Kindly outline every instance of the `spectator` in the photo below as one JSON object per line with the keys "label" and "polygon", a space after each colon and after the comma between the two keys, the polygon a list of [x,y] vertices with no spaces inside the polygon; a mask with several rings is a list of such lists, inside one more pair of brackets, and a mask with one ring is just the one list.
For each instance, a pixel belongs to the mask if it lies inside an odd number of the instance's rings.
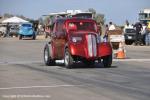
{"label": "spectator", "polygon": [[150,29],[150,22],[147,23],[147,28]]}
{"label": "spectator", "polygon": [[9,35],[10,29],[10,25],[11,24],[7,23],[6,28],[6,32],[4,36],[4,37],[8,37]]}
{"label": "spectator", "polygon": [[143,23],[142,26],[141,34],[144,35],[145,35],[147,26],[147,23]]}
{"label": "spectator", "polygon": [[105,29],[105,33],[103,38],[106,42],[108,39],[108,33],[109,29],[108,24],[106,24]]}
{"label": "spectator", "polygon": [[139,22],[135,24],[134,27],[136,31],[136,34],[135,45],[141,45],[142,43],[142,35],[141,37],[142,26],[140,22]]}
{"label": "spectator", "polygon": [[149,28],[147,23],[146,25],[145,30],[145,43],[147,46],[150,45],[150,26]]}
{"label": "spectator", "polygon": [[124,27],[124,33],[126,29],[133,29],[133,26],[128,23],[130,22],[126,21],[126,23]]}
{"label": "spectator", "polygon": [[112,22],[109,22],[109,30],[115,30],[116,29]]}
{"label": "spectator", "polygon": [[130,24],[127,20],[125,25],[124,28],[124,29],[129,28],[133,28],[132,24],[131,26]]}
{"label": "spectator", "polygon": [[51,35],[50,34],[51,30],[49,25],[45,27],[45,38],[49,38],[47,37]]}

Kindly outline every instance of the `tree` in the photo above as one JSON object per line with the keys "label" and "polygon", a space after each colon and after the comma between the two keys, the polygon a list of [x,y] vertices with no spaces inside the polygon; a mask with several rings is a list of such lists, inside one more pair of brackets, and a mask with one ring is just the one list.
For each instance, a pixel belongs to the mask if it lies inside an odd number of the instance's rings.
{"label": "tree", "polygon": [[50,21],[51,21],[49,16],[46,16],[43,21],[45,25],[50,25]]}
{"label": "tree", "polygon": [[95,19],[97,23],[101,23],[103,26],[105,21],[104,15],[105,14],[97,14]]}
{"label": "tree", "polygon": [[8,18],[13,17],[13,15],[8,13],[5,13],[4,16],[4,18]]}
{"label": "tree", "polygon": [[95,9],[91,8],[89,8],[88,10],[90,13],[91,11],[93,15],[93,19],[97,21],[96,22],[100,25],[100,24],[103,25],[105,21],[105,19],[104,14],[99,14],[101,13],[97,14]]}

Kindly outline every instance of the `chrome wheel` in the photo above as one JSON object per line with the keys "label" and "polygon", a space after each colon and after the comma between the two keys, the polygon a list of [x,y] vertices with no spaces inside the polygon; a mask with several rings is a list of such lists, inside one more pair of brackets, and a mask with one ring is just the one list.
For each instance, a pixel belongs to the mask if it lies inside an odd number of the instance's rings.
{"label": "chrome wheel", "polygon": [[70,53],[68,49],[65,50],[64,59],[64,63],[67,69],[68,68],[72,68],[73,62],[73,58]]}
{"label": "chrome wheel", "polygon": [[65,52],[65,57],[64,62],[65,60],[65,65],[68,66],[69,62],[69,56],[68,52]]}
{"label": "chrome wheel", "polygon": [[44,57],[45,62],[49,61],[48,60],[48,52],[45,48]]}
{"label": "chrome wheel", "polygon": [[44,61],[46,65],[50,66],[55,65],[55,61],[56,60],[52,59],[52,54],[51,56],[52,50],[50,54],[49,47],[47,44],[44,49]]}

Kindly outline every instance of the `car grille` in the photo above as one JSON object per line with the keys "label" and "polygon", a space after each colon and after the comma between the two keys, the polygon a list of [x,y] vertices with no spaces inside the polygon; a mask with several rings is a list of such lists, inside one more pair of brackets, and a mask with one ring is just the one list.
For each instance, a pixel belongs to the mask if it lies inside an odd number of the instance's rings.
{"label": "car grille", "polygon": [[87,36],[87,43],[88,51],[88,55],[91,57],[95,57],[97,54],[96,39],[95,35],[89,34]]}

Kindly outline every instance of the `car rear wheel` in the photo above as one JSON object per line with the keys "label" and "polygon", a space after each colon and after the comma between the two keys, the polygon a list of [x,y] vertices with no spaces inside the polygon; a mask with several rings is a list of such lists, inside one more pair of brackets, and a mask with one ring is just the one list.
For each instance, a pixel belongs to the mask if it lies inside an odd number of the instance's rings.
{"label": "car rear wheel", "polygon": [[64,61],[65,67],[70,69],[71,67],[72,69],[73,62],[73,58],[70,53],[68,49],[66,49],[65,52],[64,57]]}
{"label": "car rear wheel", "polygon": [[103,62],[102,60],[102,62],[104,66],[104,67],[108,68],[111,67],[112,61],[112,55],[107,55],[109,56],[102,57]]}
{"label": "car rear wheel", "polygon": [[49,50],[49,46],[47,44],[44,49],[44,59],[45,65],[50,66],[55,65],[55,60],[52,59],[52,55],[49,53],[53,51],[49,51],[52,50],[51,46],[50,45],[50,50]]}
{"label": "car rear wheel", "polygon": [[22,38],[22,35],[19,35],[19,40],[23,39]]}
{"label": "car rear wheel", "polygon": [[35,40],[36,39],[36,35],[34,34],[33,33],[32,39]]}
{"label": "car rear wheel", "polygon": [[133,43],[133,41],[125,41],[125,44],[128,45],[132,45]]}

